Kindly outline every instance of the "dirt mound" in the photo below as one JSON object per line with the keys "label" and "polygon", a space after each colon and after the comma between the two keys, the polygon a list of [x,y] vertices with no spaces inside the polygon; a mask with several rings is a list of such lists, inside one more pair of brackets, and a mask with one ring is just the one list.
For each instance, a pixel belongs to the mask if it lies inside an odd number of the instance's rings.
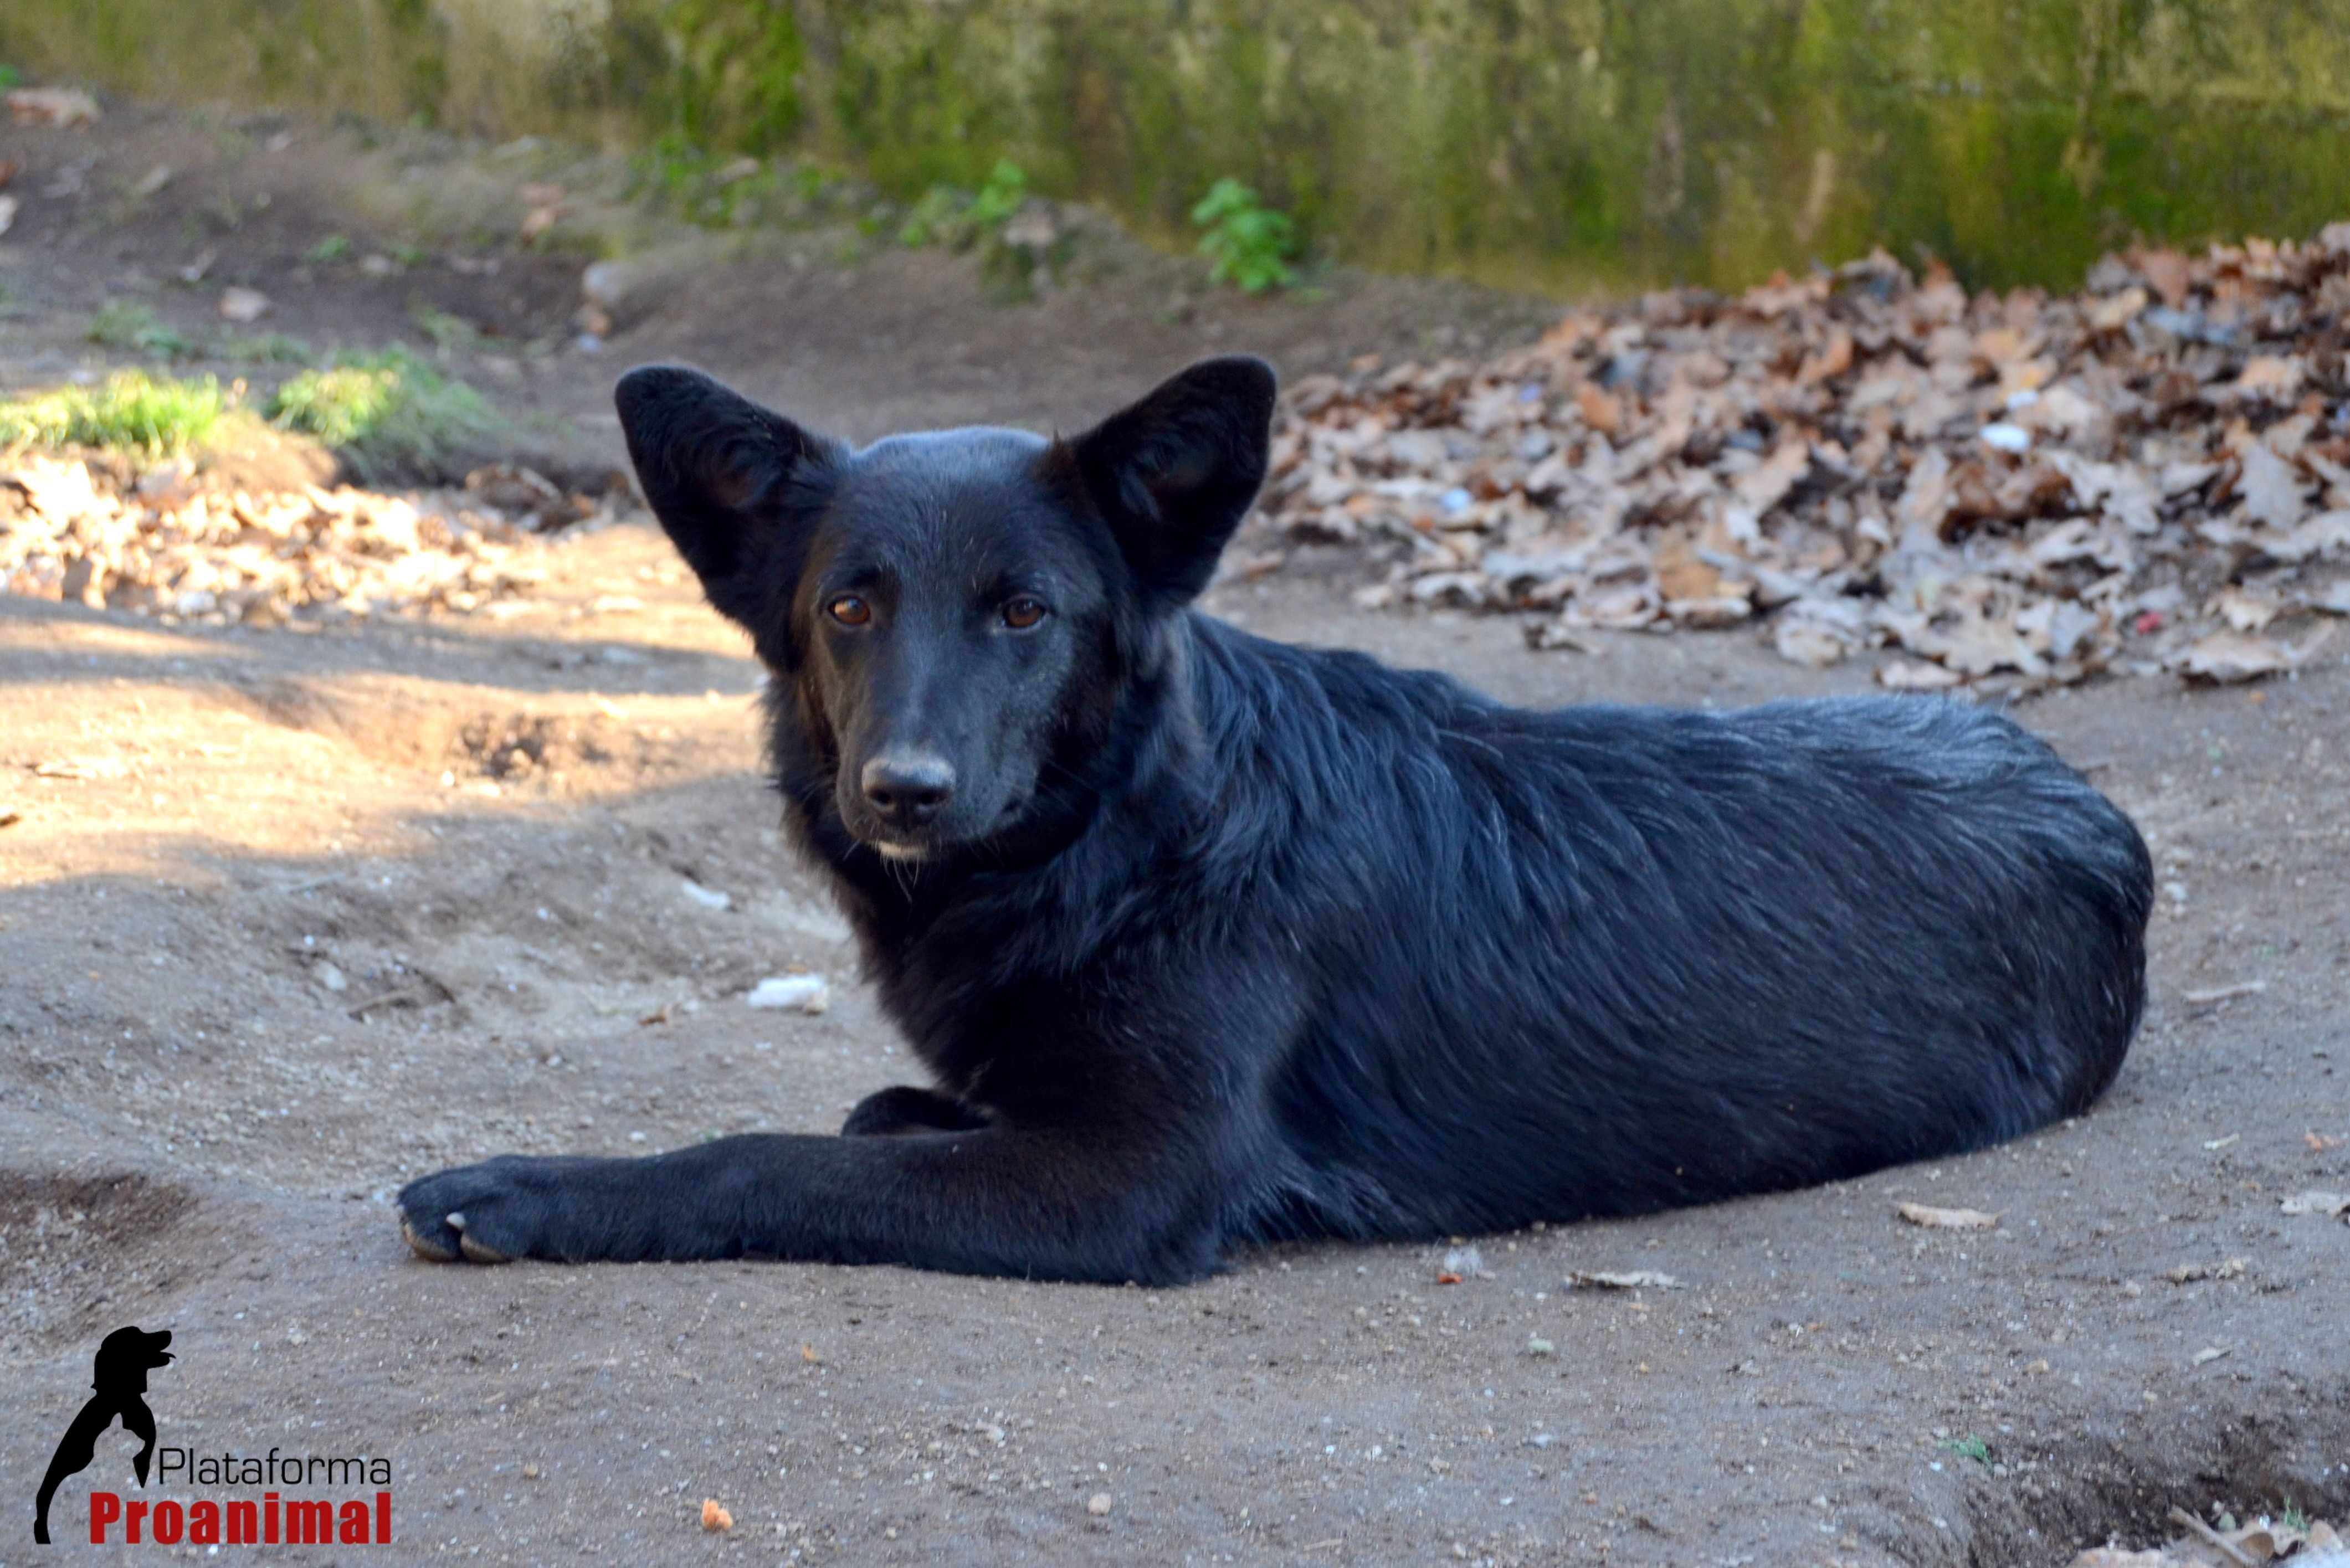
{"label": "dirt mound", "polygon": [[13,1341],[71,1338],[120,1309],[134,1293],[167,1287],[174,1273],[185,1273],[170,1262],[172,1234],[194,1206],[184,1189],[133,1171],[83,1175],[0,1169],[0,1271],[15,1283],[0,1310],[0,1329]]}
{"label": "dirt mound", "polygon": [[1623,309],[1571,314],[1538,343],[1477,366],[1456,360],[1305,379],[1293,389],[1264,511],[1289,539],[1362,545],[1397,556],[1364,602],[1524,613],[1536,647],[1580,647],[1591,629],[1731,627],[1769,616],[1773,647],[1794,662],[1825,667],[1860,649],[1891,646],[1919,657],[1880,670],[1888,685],[2068,682],[2111,668],[2228,681],[2294,668],[2350,603],[2350,398],[2343,355],[2350,340],[2350,223],[2306,244],[2216,246],[2204,257],[2142,251],[2106,259],[2077,296],[1968,295],[1943,271],[1918,281],[1884,254],[1725,299],[1695,290],[1655,295]]}

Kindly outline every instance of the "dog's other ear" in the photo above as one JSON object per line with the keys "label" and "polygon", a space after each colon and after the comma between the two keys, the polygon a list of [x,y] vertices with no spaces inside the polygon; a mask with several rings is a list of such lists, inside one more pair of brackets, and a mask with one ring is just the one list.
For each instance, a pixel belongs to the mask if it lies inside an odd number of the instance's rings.
{"label": "dog's other ear", "polygon": [[764,638],[781,633],[806,545],[805,521],[821,503],[824,479],[836,449],[828,442],[696,370],[658,364],[630,370],[616,385],[616,405],[644,495],[665,530],[699,578],[713,607]]}
{"label": "dog's other ear", "polygon": [[1199,361],[1074,441],[1071,449],[1089,494],[1110,525],[1126,559],[1146,595],[1166,608],[1194,598],[1211,578],[1219,556],[1250,506],[1265,475],[1276,384],[1273,369],[1261,358],[1235,356]]}

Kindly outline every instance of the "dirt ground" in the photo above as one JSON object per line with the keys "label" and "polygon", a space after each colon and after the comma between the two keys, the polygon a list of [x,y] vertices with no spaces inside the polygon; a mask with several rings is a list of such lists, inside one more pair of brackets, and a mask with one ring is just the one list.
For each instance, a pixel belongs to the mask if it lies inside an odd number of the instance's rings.
{"label": "dirt ground", "polygon": [[[112,1327],[170,1327],[180,1360],[151,1379],[163,1442],[197,1450],[389,1456],[397,1546],[273,1554],[285,1561],[1847,1564],[2061,1564],[2084,1542],[2158,1538],[2169,1505],[2350,1514],[2350,1224],[2280,1211],[2283,1196],[2350,1185],[2350,667],[2341,652],[2251,691],[2118,679],[2029,701],[2019,712],[2137,818],[2161,866],[2147,1023],[2116,1089],[2091,1116],[1979,1156],[1701,1210],[1477,1239],[1484,1270],[1442,1285],[1443,1247],[1301,1248],[1247,1254],[1209,1283],[1157,1293],[782,1265],[449,1268],[418,1262],[397,1238],[388,1196],[411,1175],[504,1150],[640,1153],[740,1129],[830,1130],[853,1100],[909,1073],[816,885],[785,856],[754,747],[755,667],[642,519],[553,543],[546,585],[513,614],[393,618],[325,630],[205,628],[0,597],[0,1491],[22,1510]],[[0,388],[52,380],[97,358],[81,331],[109,297],[206,331],[220,286],[258,286],[277,303],[265,326],[327,343],[418,342],[419,300],[484,330],[454,361],[539,446],[586,462],[620,458],[606,389],[631,362],[684,357],[840,433],[980,420],[1072,427],[1210,348],[1255,348],[1295,373],[1364,352],[1475,348],[1542,319],[1541,307],[1427,284],[1345,280],[1319,303],[1168,302],[1150,265],[1024,306],[990,306],[967,263],[898,251],[844,266],[814,236],[700,272],[588,354],[570,341],[580,259],[416,237],[426,257],[388,276],[301,259],[329,232],[365,253],[411,239],[369,195],[459,153],[117,104],[94,129],[0,131],[26,202],[0,248]],[[1447,669],[1513,701],[1733,702],[1865,684],[1865,663],[1815,674],[1773,659],[1752,631],[1611,639],[1598,656],[1529,653],[1511,623],[1354,609],[1357,567],[1336,557],[1212,589],[1208,608],[1262,631]],[[746,989],[796,966],[833,979],[822,1016],[750,1010]],[[63,1538],[78,1537],[90,1486],[128,1482],[119,1430],[57,1503]],[[1991,1231],[1924,1231],[1895,1218],[1902,1199],[1996,1211]],[[1679,1290],[1570,1288],[1573,1272],[1664,1271]],[[705,1496],[732,1510],[730,1532],[699,1528]],[[216,254],[201,286],[169,281],[203,250]],[[148,1496],[235,1495],[173,1482]]]}

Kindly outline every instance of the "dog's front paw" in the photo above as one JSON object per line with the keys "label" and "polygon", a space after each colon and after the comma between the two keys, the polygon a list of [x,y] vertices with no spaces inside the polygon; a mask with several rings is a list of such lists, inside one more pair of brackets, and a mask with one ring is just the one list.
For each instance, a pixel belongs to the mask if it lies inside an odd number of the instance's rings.
{"label": "dog's front paw", "polygon": [[401,1236],[418,1255],[434,1262],[504,1262],[517,1257],[561,1258],[593,1254],[593,1248],[578,1231],[583,1206],[580,1178],[588,1160],[508,1156],[422,1178],[403,1187],[399,1198]]}
{"label": "dog's front paw", "polygon": [[984,1126],[983,1119],[962,1102],[935,1090],[898,1085],[869,1095],[853,1108],[840,1131],[847,1137],[887,1136],[920,1131],[963,1131]]}

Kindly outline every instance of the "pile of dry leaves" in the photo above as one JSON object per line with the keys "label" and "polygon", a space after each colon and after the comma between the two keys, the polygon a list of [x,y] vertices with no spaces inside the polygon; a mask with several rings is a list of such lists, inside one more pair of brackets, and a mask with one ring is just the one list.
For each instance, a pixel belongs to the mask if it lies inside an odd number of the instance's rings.
{"label": "pile of dry leaves", "polygon": [[160,465],[125,484],[108,468],[65,456],[0,457],[0,590],[212,623],[270,624],[296,615],[327,619],[427,607],[466,612],[525,589],[545,577],[529,531],[555,505],[563,523],[577,523],[580,504],[528,470],[490,469],[473,475],[466,490],[398,495],[312,485],[263,495],[206,487],[176,463]]}
{"label": "pile of dry leaves", "polygon": [[1969,295],[1939,268],[1919,281],[1882,253],[1835,271],[1759,286],[1732,300],[1693,290],[1658,294],[1618,310],[1571,314],[1538,343],[1481,365],[1378,367],[1301,380],[1289,398],[1263,508],[1287,538],[1392,549],[1394,570],[1364,600],[1524,613],[1534,646],[1578,648],[1589,628],[1722,628],[1766,618],[1771,642],[1789,659],[1822,667],[1867,647],[1907,651],[1879,672],[1889,686],[2068,682],[2110,668],[2232,680],[2293,669],[2334,629],[2323,618],[2350,613],[2350,222],[2307,244],[2217,245],[2202,257],[2143,249],[2101,261],[2078,296]]}
{"label": "pile of dry leaves", "polygon": [[2173,1508],[2169,1517],[2189,1532],[2161,1547],[2138,1552],[2109,1545],[2083,1552],[2074,1558],[2069,1568],[2241,1568],[2284,1560],[2300,1568],[2350,1568],[2350,1546],[2328,1523],[2294,1519],[2290,1522],[2262,1519],[2244,1526],[2225,1516],[2217,1529],[2181,1509]]}

